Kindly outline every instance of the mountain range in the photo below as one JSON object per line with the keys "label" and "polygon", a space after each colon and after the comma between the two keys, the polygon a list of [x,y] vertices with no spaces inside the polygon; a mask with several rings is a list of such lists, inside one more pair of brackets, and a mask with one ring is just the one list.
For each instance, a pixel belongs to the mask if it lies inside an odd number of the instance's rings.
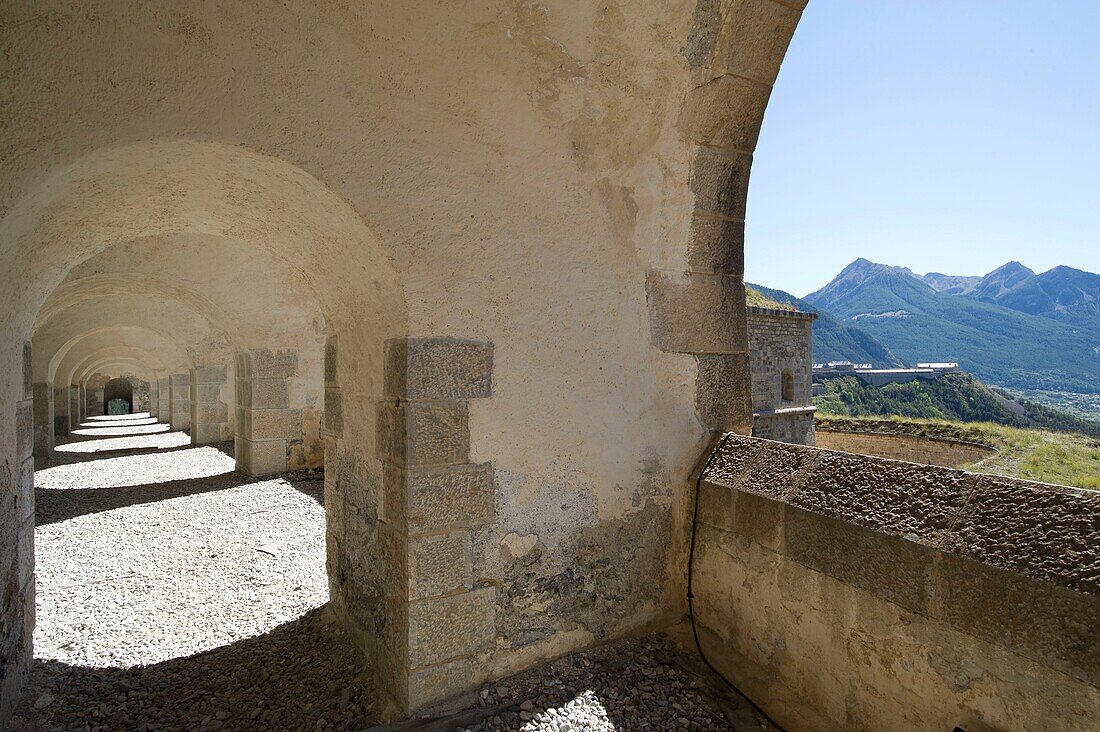
{"label": "mountain range", "polygon": [[814,340],[814,361],[845,359],[856,361],[869,360],[877,366],[894,366],[896,361],[955,361],[984,381],[1011,388],[1100,393],[1100,275],[1062,266],[1038,274],[1017,262],[1010,262],[981,277],[947,275],[942,273],[916,274],[906,268],[880,264],[859,258],[824,287],[800,300],[780,291],[768,291],[770,296],[819,313]]}
{"label": "mountain range", "polygon": [[880,341],[862,329],[844,323],[834,316],[787,292],[749,283],[749,286],[776,302],[806,312],[817,312],[818,317],[813,326],[813,362],[818,363],[846,360],[856,363],[871,363],[880,368],[898,368],[906,366],[905,362],[894,354]]}

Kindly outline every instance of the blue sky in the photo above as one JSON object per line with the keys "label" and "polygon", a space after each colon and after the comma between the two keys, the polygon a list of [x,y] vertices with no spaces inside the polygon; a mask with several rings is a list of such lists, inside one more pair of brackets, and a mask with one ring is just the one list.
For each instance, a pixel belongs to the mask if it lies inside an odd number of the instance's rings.
{"label": "blue sky", "polygon": [[1100,0],[811,0],[794,38],[771,97],[752,169],[746,235],[746,279],[802,296],[824,285],[855,257],[908,267],[918,273],[983,274],[1012,259],[1041,272],[1059,263],[1100,273]]}

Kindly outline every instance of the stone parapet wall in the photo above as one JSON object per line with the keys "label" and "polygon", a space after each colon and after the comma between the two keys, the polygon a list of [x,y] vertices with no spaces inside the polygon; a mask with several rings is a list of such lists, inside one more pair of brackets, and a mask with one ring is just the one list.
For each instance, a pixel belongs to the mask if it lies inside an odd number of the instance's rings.
{"label": "stone parapet wall", "polygon": [[699,501],[699,541],[695,564],[696,613],[709,659],[788,729],[1041,729],[1094,730],[1100,706],[1100,552],[1100,493],[753,439],[730,436],[701,482]]}
{"label": "stone parapet wall", "polygon": [[827,430],[817,428],[817,447],[834,450],[937,466],[957,468],[973,464],[997,453],[994,448],[971,442],[913,435]]}

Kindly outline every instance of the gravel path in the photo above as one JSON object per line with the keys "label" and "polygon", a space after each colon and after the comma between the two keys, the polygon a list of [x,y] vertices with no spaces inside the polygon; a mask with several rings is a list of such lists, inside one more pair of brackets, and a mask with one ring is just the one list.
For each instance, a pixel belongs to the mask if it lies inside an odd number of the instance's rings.
{"label": "gravel path", "polygon": [[568,656],[501,682],[484,686],[479,692],[477,704],[490,713],[478,721],[456,725],[454,729],[470,732],[496,732],[505,730],[527,732],[608,732],[614,730],[734,730],[744,732],[772,729],[759,718],[744,699],[730,692],[692,655],[683,653],[667,638],[659,635],[635,640],[623,641]]}
{"label": "gravel path", "polygon": [[[17,711],[15,730],[294,730],[366,730],[374,723],[368,668],[329,610],[324,547],[323,478],[293,473],[260,480],[234,473],[228,445],[190,448],[184,434],[157,431],[148,419],[105,420],[87,424],[36,471],[37,624],[34,637],[36,660],[24,706]],[[767,728],[744,700],[728,692],[699,663],[663,636],[650,636],[577,653],[485,687],[463,700],[467,708],[446,718],[412,720],[375,729],[388,732],[463,730],[467,732],[605,732],[613,730],[730,730],[754,732]]]}
{"label": "gravel path", "polygon": [[325,567],[323,485],[322,475],[290,474],[259,480],[235,473],[229,446],[189,447],[186,434],[162,432],[147,419],[105,419],[87,423],[35,473],[37,592],[34,666],[26,706],[20,710],[19,728],[45,730],[338,729],[365,728],[373,719],[369,704],[354,691],[369,689],[366,670],[327,609],[328,589]]}

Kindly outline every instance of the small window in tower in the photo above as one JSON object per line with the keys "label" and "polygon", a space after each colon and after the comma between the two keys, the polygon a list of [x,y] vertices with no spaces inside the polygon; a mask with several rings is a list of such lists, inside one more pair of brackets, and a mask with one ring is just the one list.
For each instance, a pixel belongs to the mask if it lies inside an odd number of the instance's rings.
{"label": "small window in tower", "polygon": [[794,402],[794,381],[792,372],[788,369],[786,369],[782,372],[781,389],[781,397],[783,402]]}

